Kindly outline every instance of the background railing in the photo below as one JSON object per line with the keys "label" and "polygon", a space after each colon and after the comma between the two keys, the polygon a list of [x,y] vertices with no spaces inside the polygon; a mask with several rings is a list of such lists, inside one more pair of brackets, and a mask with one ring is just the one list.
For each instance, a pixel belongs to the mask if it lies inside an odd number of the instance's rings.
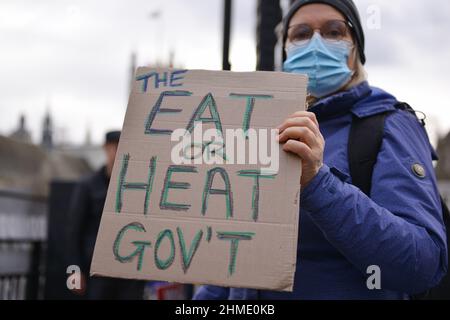
{"label": "background railing", "polygon": [[44,273],[45,267],[45,256],[47,225],[47,199],[44,197],[37,197],[23,191],[14,191],[0,190],[0,300],[9,300],[39,299],[43,297],[43,292],[45,281]]}

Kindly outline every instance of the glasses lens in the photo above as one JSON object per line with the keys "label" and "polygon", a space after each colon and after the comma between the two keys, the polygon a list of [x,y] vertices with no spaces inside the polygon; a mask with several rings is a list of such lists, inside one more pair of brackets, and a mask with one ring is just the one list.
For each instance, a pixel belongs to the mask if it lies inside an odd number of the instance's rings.
{"label": "glasses lens", "polygon": [[328,40],[337,41],[339,41],[346,37],[348,33],[348,27],[346,23],[342,21],[336,21],[332,20],[334,21],[329,21],[325,24],[323,26],[321,29],[321,33],[324,38]]}
{"label": "glasses lens", "polygon": [[312,28],[309,25],[305,24],[300,24],[292,27],[289,31],[290,31],[288,37],[289,42],[293,43],[296,42],[308,40],[312,38],[314,32]]}

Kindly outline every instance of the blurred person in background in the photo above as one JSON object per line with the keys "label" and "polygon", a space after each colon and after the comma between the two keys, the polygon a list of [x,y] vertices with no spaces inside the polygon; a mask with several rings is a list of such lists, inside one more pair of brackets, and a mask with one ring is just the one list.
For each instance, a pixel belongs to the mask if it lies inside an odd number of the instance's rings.
{"label": "blurred person in background", "polygon": [[[361,299],[407,299],[437,286],[447,271],[447,245],[441,205],[432,161],[437,159],[425,130],[412,111],[398,108],[399,103],[391,94],[369,85],[364,68],[365,59],[363,30],[357,9],[352,0],[299,0],[294,2],[284,21],[284,71],[309,75],[307,112],[298,112],[281,124],[279,140],[284,150],[298,156],[302,162],[300,225],[294,289],[292,293],[204,286],[197,291],[195,299],[301,299],[310,300]],[[349,161],[348,145],[352,124],[355,119],[365,119],[385,114],[382,142],[372,173],[371,188],[368,193],[353,185]],[[380,284],[376,287],[368,287],[369,270],[373,265],[379,268]]]}
{"label": "blurred person in background", "polygon": [[122,299],[139,300],[143,298],[144,282],[140,281],[128,280],[111,278],[89,277],[89,271],[97,235],[111,175],[120,137],[120,131],[113,131],[106,134],[104,149],[106,156],[106,165],[93,174],[82,179],[78,184],[75,190],[70,207],[67,244],[69,248],[68,253],[68,261],[69,265],[77,265],[81,268],[82,274],[82,288],[75,292],[90,300],[111,300]]}

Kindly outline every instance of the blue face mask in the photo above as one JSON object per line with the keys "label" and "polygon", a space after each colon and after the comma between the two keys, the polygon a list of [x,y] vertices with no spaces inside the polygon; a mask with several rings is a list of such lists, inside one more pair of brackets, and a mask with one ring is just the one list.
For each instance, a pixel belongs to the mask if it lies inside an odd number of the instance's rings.
{"label": "blue face mask", "polygon": [[344,40],[334,42],[323,40],[319,33],[315,33],[311,40],[304,43],[298,43],[291,46],[287,52],[287,58],[282,69],[286,72],[303,74],[307,74],[309,78],[308,91],[311,95],[317,98],[321,98],[336,92],[349,82],[353,74],[347,64],[350,53],[353,46],[350,42]]}

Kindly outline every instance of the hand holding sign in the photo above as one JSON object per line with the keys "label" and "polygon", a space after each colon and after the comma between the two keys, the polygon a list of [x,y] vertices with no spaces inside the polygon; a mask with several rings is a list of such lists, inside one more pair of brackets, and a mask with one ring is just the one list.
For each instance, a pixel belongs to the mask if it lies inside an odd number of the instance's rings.
{"label": "hand holding sign", "polygon": [[323,156],[325,144],[325,141],[319,129],[319,124],[314,113],[301,111],[295,113],[285,120],[278,128],[280,130],[280,134],[278,138],[279,142],[284,144],[283,149],[284,151],[291,152],[299,156],[302,160],[302,171],[301,184],[302,188],[306,187],[309,183],[317,174],[323,165]]}

